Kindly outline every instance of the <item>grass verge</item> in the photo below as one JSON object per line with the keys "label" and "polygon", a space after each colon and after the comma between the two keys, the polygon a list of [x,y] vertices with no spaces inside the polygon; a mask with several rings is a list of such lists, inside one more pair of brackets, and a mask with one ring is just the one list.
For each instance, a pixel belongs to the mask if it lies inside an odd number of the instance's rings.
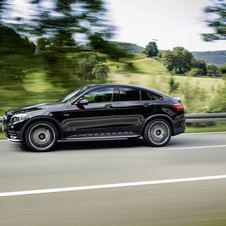
{"label": "grass verge", "polygon": [[186,127],[185,133],[196,133],[211,132],[226,132],[226,126],[214,126],[210,127],[203,127],[205,128],[199,127]]}
{"label": "grass verge", "polygon": [[0,139],[6,139],[5,134],[3,131],[0,131]]}

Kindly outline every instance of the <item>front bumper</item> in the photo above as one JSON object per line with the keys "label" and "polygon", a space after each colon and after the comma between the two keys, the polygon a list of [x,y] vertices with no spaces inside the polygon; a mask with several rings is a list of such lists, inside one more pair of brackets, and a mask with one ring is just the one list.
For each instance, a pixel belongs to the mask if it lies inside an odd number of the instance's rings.
{"label": "front bumper", "polygon": [[5,133],[5,137],[9,140],[15,142],[22,142],[21,135],[21,129],[22,127],[20,125],[9,123],[9,121],[8,117],[4,116],[3,118],[3,122],[2,129]]}
{"label": "front bumper", "polygon": [[22,142],[21,137],[20,139],[20,134],[22,133],[18,132],[15,132],[17,131],[10,129],[12,130],[5,130],[5,127],[4,129],[5,133],[5,137],[10,141],[17,142]]}

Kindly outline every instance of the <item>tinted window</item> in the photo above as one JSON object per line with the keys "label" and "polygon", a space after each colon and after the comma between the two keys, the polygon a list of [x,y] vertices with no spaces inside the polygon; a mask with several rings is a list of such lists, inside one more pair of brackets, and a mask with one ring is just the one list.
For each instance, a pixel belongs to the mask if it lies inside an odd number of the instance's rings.
{"label": "tinted window", "polygon": [[83,98],[89,100],[89,103],[94,103],[107,102],[111,102],[113,97],[113,90],[115,89],[111,88],[103,88],[95,90],[94,90],[86,94],[85,94]]}
{"label": "tinted window", "polygon": [[151,100],[150,97],[146,91],[141,90],[141,100]]}
{"label": "tinted window", "polygon": [[135,89],[127,88],[120,88],[120,101],[140,101],[140,94],[139,90]]}
{"label": "tinted window", "polygon": [[156,100],[163,99],[163,97],[157,94],[153,93],[149,93],[151,92],[147,93],[149,94],[152,100]]}
{"label": "tinted window", "polygon": [[72,101],[73,99],[81,94],[86,90],[90,88],[90,86],[87,86],[80,88],[71,93],[67,96],[66,97],[61,99],[60,101],[59,99],[60,102],[65,103]]}

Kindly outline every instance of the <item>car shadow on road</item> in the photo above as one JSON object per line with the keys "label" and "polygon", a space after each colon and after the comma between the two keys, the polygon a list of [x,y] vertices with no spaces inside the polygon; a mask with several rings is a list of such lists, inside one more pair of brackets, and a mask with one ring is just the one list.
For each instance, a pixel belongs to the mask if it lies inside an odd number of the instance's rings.
{"label": "car shadow on road", "polygon": [[88,150],[95,149],[103,149],[122,148],[141,147],[146,146],[145,142],[141,138],[139,139],[130,139],[110,140],[103,140],[89,141],[85,141],[67,142],[61,141],[56,144],[55,150],[81,150],[90,149]]}
{"label": "car shadow on road", "polygon": [[[58,141],[58,142],[55,148],[52,150],[50,151],[61,151],[70,150],[74,151],[79,150],[83,150],[102,149],[123,148],[131,148],[142,147],[146,146],[146,145],[142,138],[138,138],[140,139],[128,139],[110,140],[106,140],[86,141]],[[20,144],[20,150],[24,152],[31,152],[31,151],[27,146],[26,144]]]}
{"label": "car shadow on road", "polygon": [[[127,139],[111,140],[113,139],[106,140],[86,141],[59,141],[54,149],[49,152],[60,151],[70,151],[88,150],[105,149],[109,149],[120,148],[118,149],[125,148],[137,148],[148,147],[142,137],[138,139]],[[31,152],[31,151],[27,146],[26,144],[20,144],[20,150],[24,152]],[[175,146],[173,147],[180,145],[179,143],[174,141],[175,140],[171,140],[165,147],[171,148],[169,147]],[[151,148],[157,149],[160,147],[149,147]]]}

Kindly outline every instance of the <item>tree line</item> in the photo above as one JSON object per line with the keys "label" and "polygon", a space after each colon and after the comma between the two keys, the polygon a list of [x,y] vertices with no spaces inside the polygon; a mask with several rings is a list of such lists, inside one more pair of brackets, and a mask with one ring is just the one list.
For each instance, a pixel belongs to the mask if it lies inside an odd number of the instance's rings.
{"label": "tree line", "polygon": [[148,57],[157,57],[161,58],[162,62],[167,69],[177,74],[185,74],[189,76],[202,76],[217,77],[221,77],[222,75],[218,67],[210,62],[207,66],[205,62],[205,61],[198,58],[198,59],[195,58],[192,53],[182,47],[176,47],[172,49],[174,50],[168,50],[163,52],[159,52],[157,46],[155,42],[149,42],[147,46],[140,52],[142,53]]}
{"label": "tree line", "polygon": [[[9,19],[9,12],[15,11],[9,0],[0,0],[0,78],[1,84],[10,80],[18,81],[22,83],[27,72],[37,71],[41,71],[43,75],[43,79],[47,80],[55,86],[67,89],[74,89],[78,86],[89,83],[103,82],[107,75],[108,69],[105,63],[107,59],[112,59],[116,62],[121,57],[131,57],[128,53],[110,42],[109,40],[114,33],[114,27],[110,23],[106,23],[106,11],[104,1],[100,0],[96,1],[90,0],[63,0],[49,1],[53,4],[45,4],[47,0],[32,0],[23,2],[29,4],[32,11],[28,17],[22,15],[16,18],[11,13]],[[83,42],[88,43],[89,49],[83,49]],[[35,43],[30,41],[27,37],[34,37]]]}

